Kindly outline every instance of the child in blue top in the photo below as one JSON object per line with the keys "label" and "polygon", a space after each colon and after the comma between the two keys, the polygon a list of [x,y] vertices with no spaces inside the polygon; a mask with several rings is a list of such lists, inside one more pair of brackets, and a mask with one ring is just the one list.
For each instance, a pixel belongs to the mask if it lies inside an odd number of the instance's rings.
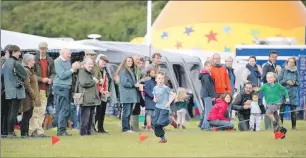
{"label": "child in blue top", "polygon": [[161,138],[160,143],[165,143],[167,142],[163,128],[164,127],[170,124],[169,113],[170,109],[170,105],[173,101],[174,100],[176,95],[175,93],[171,91],[171,89],[164,84],[164,77],[165,77],[163,73],[159,72],[156,76],[156,80],[157,84],[153,89],[153,93],[154,97],[153,101],[156,103],[155,107],[153,120],[154,128],[154,132],[156,136]]}

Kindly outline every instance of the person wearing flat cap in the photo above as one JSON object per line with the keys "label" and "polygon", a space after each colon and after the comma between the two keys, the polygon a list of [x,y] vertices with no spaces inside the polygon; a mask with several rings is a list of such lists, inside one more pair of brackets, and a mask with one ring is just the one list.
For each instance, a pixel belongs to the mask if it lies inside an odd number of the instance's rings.
{"label": "person wearing flat cap", "polygon": [[95,120],[98,124],[98,133],[107,133],[104,128],[104,120],[106,109],[107,103],[111,104],[115,104],[117,103],[117,99],[115,85],[113,78],[111,76],[109,69],[107,69],[106,64],[107,62],[108,64],[109,60],[104,54],[99,54],[96,60],[97,65],[98,63],[99,69],[102,75],[102,79],[100,82],[98,89],[100,93],[101,99],[101,106],[97,106],[96,112],[97,111],[96,115]]}
{"label": "person wearing flat cap", "polygon": [[[34,107],[32,118],[30,120],[29,131],[29,135],[35,137],[45,137],[44,130],[42,127],[43,122],[45,119],[45,114],[48,98],[51,97],[52,93],[51,86],[52,88],[52,82],[56,74],[53,60],[47,53],[48,48],[48,44],[46,42],[42,42],[38,44],[39,51],[35,57],[35,61],[34,70],[36,74],[38,82],[40,97],[41,106],[37,107]],[[46,116],[46,120],[51,120],[52,115],[50,116]]]}
{"label": "person wearing flat cap", "polygon": [[[94,64],[93,70],[94,78],[95,78],[100,81],[102,80],[102,74],[101,74],[99,66],[95,63],[96,57],[97,57],[97,53],[93,50],[86,50],[84,51],[85,53],[85,57],[91,58],[93,60]],[[91,131],[92,129],[91,133],[92,131],[92,133],[97,131],[95,127],[95,118],[96,114],[94,111],[93,118]],[[97,107],[96,106],[95,111],[97,111]]]}

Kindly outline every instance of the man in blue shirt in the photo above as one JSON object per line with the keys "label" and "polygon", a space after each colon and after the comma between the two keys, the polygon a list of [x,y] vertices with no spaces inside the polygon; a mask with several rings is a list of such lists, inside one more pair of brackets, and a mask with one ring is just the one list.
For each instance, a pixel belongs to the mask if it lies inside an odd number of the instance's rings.
{"label": "man in blue shirt", "polygon": [[55,68],[56,74],[54,78],[53,83],[54,96],[56,100],[55,102],[56,108],[57,132],[57,136],[72,136],[66,132],[67,121],[69,118],[70,108],[71,104],[70,100],[72,81],[72,73],[79,69],[81,66],[79,62],[76,62],[71,65],[71,60],[70,62],[71,54],[71,53],[69,49],[65,48],[60,51],[60,56],[56,59],[54,61]]}

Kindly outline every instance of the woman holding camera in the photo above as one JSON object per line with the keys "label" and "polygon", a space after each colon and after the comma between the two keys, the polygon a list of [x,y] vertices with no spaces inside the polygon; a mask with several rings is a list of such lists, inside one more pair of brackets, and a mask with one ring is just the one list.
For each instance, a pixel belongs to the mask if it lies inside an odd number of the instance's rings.
{"label": "woman holding camera", "polygon": [[5,90],[5,96],[8,101],[9,110],[7,119],[8,125],[7,129],[8,135],[9,137],[13,137],[17,135],[15,133],[14,130],[14,126],[16,123],[16,119],[21,104],[21,100],[25,98],[25,92],[24,81],[27,77],[27,72],[18,60],[21,54],[20,52],[20,48],[16,45],[12,45],[10,51],[9,49],[9,53],[10,57],[7,60],[3,66],[3,71]]}

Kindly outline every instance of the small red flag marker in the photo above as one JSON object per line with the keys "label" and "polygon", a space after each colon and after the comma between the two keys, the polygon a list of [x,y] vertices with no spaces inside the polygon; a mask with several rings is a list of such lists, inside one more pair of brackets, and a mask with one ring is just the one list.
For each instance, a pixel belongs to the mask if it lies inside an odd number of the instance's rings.
{"label": "small red flag marker", "polygon": [[52,136],[52,145],[56,144],[59,140],[60,141],[61,140],[57,137],[55,136]]}
{"label": "small red flag marker", "polygon": [[140,133],[139,134],[139,138],[141,143],[148,138],[148,136],[144,134]]}

